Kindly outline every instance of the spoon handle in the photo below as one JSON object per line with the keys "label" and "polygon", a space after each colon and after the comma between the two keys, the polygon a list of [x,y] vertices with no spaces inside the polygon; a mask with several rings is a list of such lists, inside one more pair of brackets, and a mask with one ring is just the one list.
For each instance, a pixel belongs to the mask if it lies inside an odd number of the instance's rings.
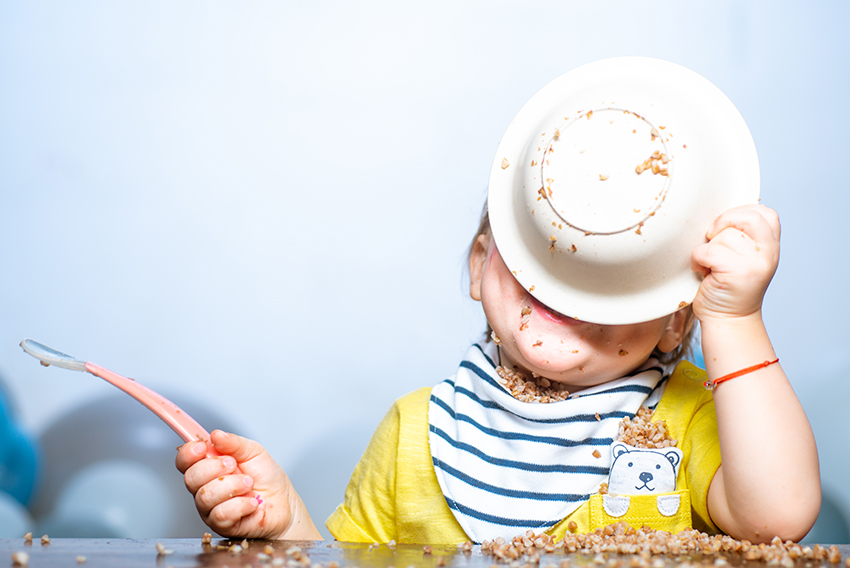
{"label": "spoon handle", "polygon": [[[27,338],[20,343],[24,351],[37,359],[45,366],[53,365],[65,369],[90,373],[105,380],[134,398],[150,410],[163,421],[186,442],[198,440],[208,441],[211,435],[194,419],[165,397],[131,379],[118,374],[93,363],[84,361]],[[217,457],[221,455],[208,443],[206,457]],[[241,474],[241,470],[237,467],[234,473]]]}
{"label": "spoon handle", "polygon": [[[126,393],[149,409],[165,423],[186,442],[198,440],[209,441],[210,435],[200,424],[176,405],[165,397],[130,378],[125,377],[91,362],[85,362],[85,370],[94,375],[103,379]],[[211,458],[221,456],[208,442],[206,457]],[[232,474],[242,475],[238,465]],[[261,505],[263,501],[259,494],[255,494],[255,497]]]}
{"label": "spoon handle", "polygon": [[[90,373],[105,380],[137,400],[155,414],[186,442],[198,440],[208,441],[210,437],[209,433],[196,421],[170,400],[130,378],[125,377],[91,362],[85,362],[85,369]],[[222,455],[208,444],[207,457],[214,457]]]}

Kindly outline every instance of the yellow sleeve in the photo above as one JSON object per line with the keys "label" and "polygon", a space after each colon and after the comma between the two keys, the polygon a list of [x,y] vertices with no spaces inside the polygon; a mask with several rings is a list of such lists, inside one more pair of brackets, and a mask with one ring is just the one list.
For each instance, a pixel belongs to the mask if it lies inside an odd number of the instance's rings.
{"label": "yellow sleeve", "polygon": [[428,410],[431,388],[422,388],[398,399],[382,421],[353,473],[345,494],[344,503],[337,508],[325,524],[336,540],[351,542],[388,542],[434,544],[457,544],[468,539],[454,517],[443,496],[434,471],[429,446]]}

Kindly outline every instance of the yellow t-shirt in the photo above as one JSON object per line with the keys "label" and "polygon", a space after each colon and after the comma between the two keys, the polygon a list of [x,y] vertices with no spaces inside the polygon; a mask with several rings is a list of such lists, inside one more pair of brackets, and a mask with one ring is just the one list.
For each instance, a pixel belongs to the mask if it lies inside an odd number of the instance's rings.
{"label": "yellow t-shirt", "polygon": [[[382,421],[353,473],[345,494],[345,499],[325,523],[336,540],[354,542],[397,542],[431,544],[454,544],[468,540],[447,504],[437,481],[430,452],[428,410],[431,388],[422,388],[398,399]],[[691,507],[680,516],[668,519],[647,514],[648,507],[635,507],[639,514],[611,520],[601,509],[601,497],[594,496],[547,532],[562,539],[571,521],[577,524],[574,532],[588,532],[611,521],[622,520],[638,525],[645,524],[659,529],[675,531],[690,526],[709,532],[719,532],[707,513],[707,494],[710,483],[721,462],[714,405],[711,393],[703,387],[705,372],[684,361],[673,372],[653,416],[653,421],[665,420],[671,437],[676,439],[683,456],[677,479],[677,491]]]}

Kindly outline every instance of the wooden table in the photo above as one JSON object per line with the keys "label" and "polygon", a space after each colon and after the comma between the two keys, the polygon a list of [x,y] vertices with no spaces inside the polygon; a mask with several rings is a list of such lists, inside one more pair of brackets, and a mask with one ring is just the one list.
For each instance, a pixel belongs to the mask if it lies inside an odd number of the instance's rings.
{"label": "wooden table", "polygon": [[[335,562],[340,568],[438,568],[442,565],[452,568],[489,568],[497,563],[493,557],[482,554],[477,546],[466,552],[454,546],[433,546],[431,553],[426,553],[422,545],[399,545],[395,546],[313,541],[249,541],[247,550],[229,549],[242,542],[215,538],[211,544],[203,544],[201,539],[53,539],[43,546],[37,536],[31,543],[25,543],[24,539],[0,539],[0,568],[13,567],[12,554],[24,551],[28,556],[28,566],[32,568],[170,568],[202,567],[255,568],[272,568],[276,566],[291,568],[333,568]],[[560,552],[542,554],[538,565],[531,566],[524,558],[513,564],[515,568],[562,568],[566,559],[572,568],[629,568],[629,557],[616,555],[565,554]],[[659,557],[652,558],[652,568],[660,568],[685,564],[715,568],[723,564],[715,564],[716,557]],[[845,568],[844,562],[850,555],[850,545],[841,545],[842,563],[834,564],[797,561],[798,568],[832,567]],[[751,568],[768,564],[728,557],[728,566],[743,566]],[[167,550],[167,554],[158,554],[157,543]],[[263,552],[267,545],[272,547],[270,557]],[[498,565],[507,568],[511,565],[499,561]]]}

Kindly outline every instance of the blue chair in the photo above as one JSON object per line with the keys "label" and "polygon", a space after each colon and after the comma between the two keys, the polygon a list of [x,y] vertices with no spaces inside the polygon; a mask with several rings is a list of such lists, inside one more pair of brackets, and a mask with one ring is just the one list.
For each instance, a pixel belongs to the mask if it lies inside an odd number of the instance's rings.
{"label": "blue chair", "polygon": [[36,489],[40,475],[41,459],[39,448],[34,438],[25,432],[16,422],[11,399],[0,377],[0,537],[20,537],[23,533],[32,528],[32,520],[26,507],[30,502]]}

